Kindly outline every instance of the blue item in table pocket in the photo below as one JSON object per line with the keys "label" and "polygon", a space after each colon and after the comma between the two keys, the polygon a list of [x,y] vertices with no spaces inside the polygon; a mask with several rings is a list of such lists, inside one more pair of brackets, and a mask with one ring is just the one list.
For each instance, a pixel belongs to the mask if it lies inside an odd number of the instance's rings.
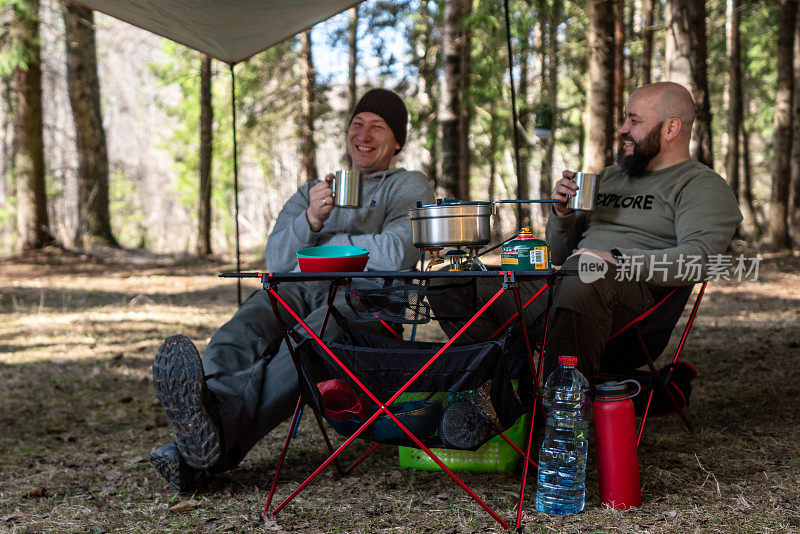
{"label": "blue item in table pocket", "polygon": [[[420,439],[424,439],[433,435],[437,431],[442,412],[441,401],[410,401],[403,403],[398,403],[389,408],[399,421]],[[382,414],[360,436],[378,442],[388,442],[407,438],[405,433],[387,414]],[[363,423],[357,419],[338,421],[328,417],[328,421],[337,433],[345,437],[352,435]],[[377,408],[374,404],[365,409],[371,416]]]}

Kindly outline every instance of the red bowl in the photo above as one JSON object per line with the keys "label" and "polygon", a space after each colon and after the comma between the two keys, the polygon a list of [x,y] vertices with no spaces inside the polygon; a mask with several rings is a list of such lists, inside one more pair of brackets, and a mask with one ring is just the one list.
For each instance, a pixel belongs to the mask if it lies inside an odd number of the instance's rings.
{"label": "red bowl", "polygon": [[311,273],[326,272],[360,272],[364,270],[368,262],[369,256],[366,255],[362,256],[354,256],[332,257],[323,258],[323,257],[314,258],[308,257],[298,257],[298,264],[301,272]]}

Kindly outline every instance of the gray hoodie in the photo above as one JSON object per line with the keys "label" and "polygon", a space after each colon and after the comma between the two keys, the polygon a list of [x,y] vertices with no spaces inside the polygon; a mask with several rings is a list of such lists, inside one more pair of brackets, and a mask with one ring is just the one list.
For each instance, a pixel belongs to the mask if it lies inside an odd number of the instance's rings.
{"label": "gray hoodie", "polygon": [[370,254],[367,270],[388,271],[410,269],[418,260],[421,252],[413,246],[411,224],[408,214],[418,200],[427,205],[434,202],[434,196],[426,176],[420,172],[396,168],[367,175],[363,180],[362,205],[356,209],[335,207],[319,232],[311,232],[305,213],[309,205],[309,191],[318,181],[313,181],[301,186],[281,210],[267,243],[265,255],[267,269],[271,272],[284,272],[297,271],[296,251],[302,248],[321,245],[353,245],[367,248]]}

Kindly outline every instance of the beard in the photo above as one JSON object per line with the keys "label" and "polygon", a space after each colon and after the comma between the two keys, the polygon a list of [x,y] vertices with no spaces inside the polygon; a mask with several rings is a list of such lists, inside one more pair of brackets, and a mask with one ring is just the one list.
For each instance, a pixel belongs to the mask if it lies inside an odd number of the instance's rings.
{"label": "beard", "polygon": [[[622,137],[620,146],[617,155],[617,163],[622,169],[624,173],[630,177],[634,177],[641,176],[650,162],[660,151],[660,132],[663,122],[660,122],[657,126],[653,128],[641,142],[637,142],[631,137],[627,135]],[[624,141],[634,141],[633,153],[630,155],[625,155],[624,150]]]}

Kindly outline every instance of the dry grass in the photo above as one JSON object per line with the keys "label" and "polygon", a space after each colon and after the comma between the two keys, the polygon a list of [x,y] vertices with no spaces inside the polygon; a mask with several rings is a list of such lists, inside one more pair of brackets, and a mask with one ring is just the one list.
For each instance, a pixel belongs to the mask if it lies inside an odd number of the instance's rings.
{"label": "dry grass", "polygon": [[[0,530],[14,532],[272,531],[333,532],[498,532],[498,525],[442,474],[399,469],[395,449],[383,446],[351,476],[341,477],[327,471],[272,521],[265,523],[259,518],[286,429],[284,423],[263,440],[237,469],[217,478],[209,488],[192,495],[174,495],[145,460],[150,449],[169,439],[170,430],[152,391],[150,373],[153,354],[164,337],[179,331],[191,336],[202,349],[215,328],[230,316],[234,308],[235,285],[214,276],[231,266],[176,263],[156,258],[136,265],[122,257],[103,262],[55,251],[38,257],[8,259],[0,263]],[[640,509],[622,512],[599,508],[594,465],[590,458],[587,511],[562,519],[540,515],[532,509],[533,476],[524,509],[525,532],[800,532],[800,451],[796,438],[800,414],[797,368],[800,361],[800,258],[781,256],[763,262],[759,283],[719,283],[711,285],[685,355],[702,371],[693,392],[691,414],[699,432],[690,436],[676,418],[655,419],[646,431],[640,454],[644,504]],[[326,455],[308,416],[288,457],[277,496],[282,498]],[[515,517],[519,474],[466,474],[464,479],[508,520]]]}

